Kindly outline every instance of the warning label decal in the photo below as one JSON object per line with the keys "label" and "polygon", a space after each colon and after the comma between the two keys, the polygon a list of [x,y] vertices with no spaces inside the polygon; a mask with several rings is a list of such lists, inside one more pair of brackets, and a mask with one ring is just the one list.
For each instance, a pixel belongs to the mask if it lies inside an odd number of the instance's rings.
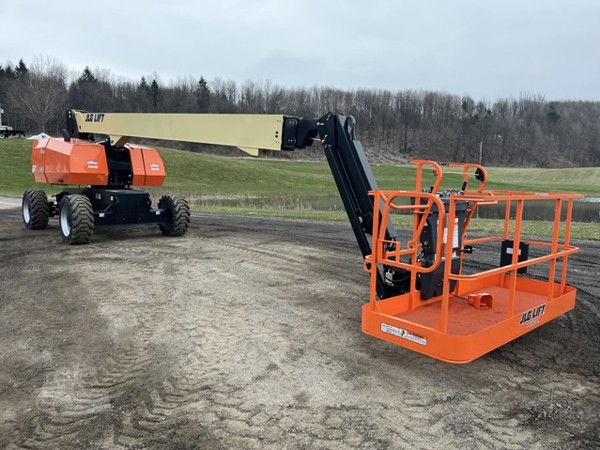
{"label": "warning label decal", "polygon": [[416,343],[420,345],[427,346],[427,339],[424,337],[416,335],[404,329],[387,324],[382,322],[381,325],[381,331],[385,333],[393,335],[410,341]]}

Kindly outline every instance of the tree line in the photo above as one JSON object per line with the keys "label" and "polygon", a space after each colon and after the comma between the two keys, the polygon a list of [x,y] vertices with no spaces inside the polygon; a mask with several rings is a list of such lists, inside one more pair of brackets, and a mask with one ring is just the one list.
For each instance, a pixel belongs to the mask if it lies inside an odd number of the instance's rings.
{"label": "tree line", "polygon": [[64,111],[69,108],[100,112],[230,113],[283,114],[305,117],[318,117],[329,111],[353,115],[357,120],[357,135],[369,152],[392,159],[416,157],[443,160],[481,162],[488,165],[555,166],[600,166],[600,102],[584,101],[550,101],[539,95],[531,95],[487,101],[437,91],[368,89],[345,90],[322,86],[289,88],[280,86],[269,81],[248,81],[241,83],[222,79],[184,78],[164,83],[155,75],[134,80],[113,76],[109,70],[85,68],[81,73],[74,74],[61,62],[48,58],[37,58],[28,67],[22,59],[15,65],[8,63],[0,66],[0,103],[5,111],[3,122],[16,128],[58,135],[64,126]]}

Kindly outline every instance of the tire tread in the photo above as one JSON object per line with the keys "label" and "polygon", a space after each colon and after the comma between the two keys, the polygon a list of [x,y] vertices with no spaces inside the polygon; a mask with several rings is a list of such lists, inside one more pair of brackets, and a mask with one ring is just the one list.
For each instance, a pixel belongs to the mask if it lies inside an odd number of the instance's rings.
{"label": "tire tread", "polygon": [[70,245],[87,244],[90,240],[94,231],[94,218],[92,206],[90,201],[86,196],[77,194],[72,194],[64,197],[61,203],[66,202],[60,207],[69,207],[71,211],[71,234],[67,237],[63,236],[63,240]]}
{"label": "tire tread", "polygon": [[171,196],[165,195],[160,198],[158,205],[159,209],[164,209],[170,216],[170,222],[158,225],[163,235],[174,237],[185,235],[190,223],[190,211],[189,204],[183,195],[175,195]]}
{"label": "tire tread", "polygon": [[23,201],[27,198],[30,205],[30,223],[24,225],[29,229],[34,230],[45,229],[48,225],[50,214],[50,207],[46,193],[42,190],[28,190],[24,192]]}

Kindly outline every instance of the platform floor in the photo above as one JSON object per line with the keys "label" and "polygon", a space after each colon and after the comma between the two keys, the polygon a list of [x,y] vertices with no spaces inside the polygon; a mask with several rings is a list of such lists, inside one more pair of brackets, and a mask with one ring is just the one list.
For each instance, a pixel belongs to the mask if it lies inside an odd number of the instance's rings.
{"label": "platform floor", "polygon": [[[491,287],[473,292],[469,294],[483,293],[491,294],[493,301],[493,308],[476,309],[463,298],[451,296],[448,315],[448,334],[457,335],[471,335],[507,319],[509,289],[501,287]],[[396,315],[398,318],[429,327],[437,327],[440,316],[441,302],[436,302],[418,308],[414,310]],[[524,312],[547,302],[547,297],[545,296],[522,291],[516,291],[515,315]],[[468,294],[464,294],[465,299]]]}

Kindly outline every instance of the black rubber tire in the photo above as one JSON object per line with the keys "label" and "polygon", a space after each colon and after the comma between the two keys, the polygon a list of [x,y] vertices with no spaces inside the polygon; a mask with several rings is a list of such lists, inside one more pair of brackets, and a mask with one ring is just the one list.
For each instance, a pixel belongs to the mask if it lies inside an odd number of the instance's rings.
{"label": "black rubber tire", "polygon": [[188,202],[184,197],[179,195],[169,196],[166,195],[161,197],[158,204],[158,208],[163,210],[168,222],[159,224],[160,229],[163,235],[168,236],[182,236],[186,233],[190,223],[190,210]]}
{"label": "black rubber tire", "polygon": [[94,232],[94,218],[92,206],[90,200],[84,195],[71,194],[63,197],[60,203],[59,210],[59,228],[64,242],[69,245],[87,244]]}
{"label": "black rubber tire", "polygon": [[48,225],[50,213],[50,208],[47,196],[45,192],[41,190],[28,190],[24,192],[22,202],[22,217],[25,228],[30,230],[45,229]]}

